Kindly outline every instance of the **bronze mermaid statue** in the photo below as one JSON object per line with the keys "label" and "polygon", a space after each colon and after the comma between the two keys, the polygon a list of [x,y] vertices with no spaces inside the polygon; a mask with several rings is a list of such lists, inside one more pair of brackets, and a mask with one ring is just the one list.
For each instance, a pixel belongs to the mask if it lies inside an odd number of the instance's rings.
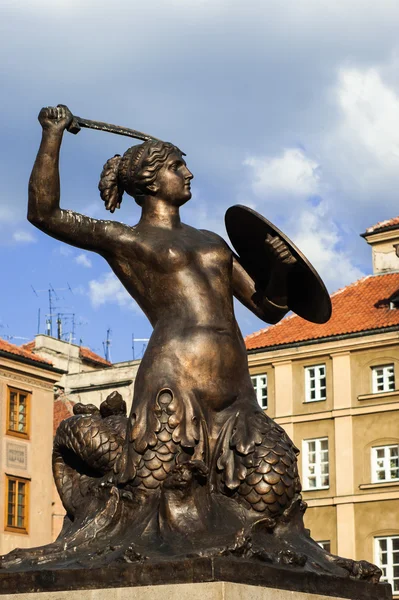
{"label": "bronze mermaid statue", "polygon": [[28,219],[32,224],[58,240],[100,254],[151,322],[153,332],[136,376],[132,408],[128,417],[123,399],[114,391],[100,407],[75,405],[75,415],[60,424],[54,441],[53,468],[55,481],[67,514],[59,539],[49,546],[3,557],[3,566],[18,567],[25,560],[34,560],[36,565],[56,561],[73,562],[79,555],[81,564],[189,555],[236,555],[308,569],[378,580],[378,569],[372,565],[356,563],[329,555],[312,540],[303,525],[304,510],[297,464],[298,451],[283,429],[259,408],[248,370],[246,348],[234,314],[233,296],[266,323],[276,323],[293,307],[289,306],[289,280],[298,259],[279,235],[268,235],[263,241],[269,256],[267,277],[258,280],[219,235],[184,224],[180,218],[180,208],[191,199],[191,175],[181,150],[174,145],[152,138],[106,161],[98,187],[106,209],[112,213],[121,206],[123,193],[133,197],[142,210],[139,222],[133,227],[111,220],[97,220],[60,207],[59,154],[64,131],[69,128],[74,117],[66,106],[43,108],[38,118],[44,132],[29,184]]}

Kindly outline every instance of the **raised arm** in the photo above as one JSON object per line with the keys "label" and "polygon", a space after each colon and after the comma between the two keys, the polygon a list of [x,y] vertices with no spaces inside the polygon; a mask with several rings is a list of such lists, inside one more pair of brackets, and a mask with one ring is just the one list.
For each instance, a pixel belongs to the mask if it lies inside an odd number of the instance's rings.
{"label": "raised arm", "polygon": [[104,254],[111,252],[121,236],[128,230],[127,226],[117,222],[98,220],[67,210],[60,209],[59,156],[63,133],[72,121],[72,115],[66,107],[59,106],[55,108],[43,108],[40,112],[38,118],[43,130],[41,143],[32,172],[29,183],[28,220],[34,225],[51,236],[72,245]]}

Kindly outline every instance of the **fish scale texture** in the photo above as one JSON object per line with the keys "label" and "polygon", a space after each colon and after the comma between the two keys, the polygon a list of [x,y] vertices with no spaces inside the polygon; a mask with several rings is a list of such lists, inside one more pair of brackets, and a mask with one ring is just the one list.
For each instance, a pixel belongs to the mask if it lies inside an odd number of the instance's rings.
{"label": "fish scale texture", "polygon": [[[217,464],[219,472],[220,489],[227,488],[236,499],[247,507],[270,518],[274,518],[282,514],[290,505],[295,495],[302,491],[297,466],[297,458],[298,450],[282,428],[264,413],[260,411],[255,411],[239,417],[235,423],[226,428],[226,432],[220,448],[220,452]],[[242,444],[242,437],[244,432],[250,432],[252,442],[247,447]]]}
{"label": "fish scale texture", "polygon": [[[282,428],[261,411],[253,411],[241,416],[238,425],[227,428],[221,439],[220,455],[217,463],[215,475],[221,484],[219,488],[222,493],[227,493],[246,507],[271,518],[278,517],[289,507],[293,499],[301,490],[296,455],[298,451]],[[65,508],[73,514],[80,501],[87,493],[91,482],[112,471],[122,453],[126,434],[127,417],[123,416],[102,417],[99,413],[75,415],[60,423],[55,439],[53,457],[54,478]],[[172,394],[164,393],[158,399],[157,415],[160,425],[155,446],[136,456],[136,475],[130,486],[155,491],[162,486],[179,459],[185,459],[185,449],[173,440],[173,433],[176,427]],[[242,444],[243,434],[249,435],[251,442],[248,446]]]}
{"label": "fish scale texture", "polygon": [[153,448],[148,448],[138,462],[137,473],[133,485],[148,489],[157,489],[167,477],[171,470],[175,465],[176,457],[181,451],[181,446],[173,441],[172,437],[175,426],[171,425],[173,414],[174,414],[170,407],[173,399],[171,395],[167,393],[161,395],[158,400],[160,408],[158,418],[161,426],[159,431],[156,435],[157,439],[157,445]]}
{"label": "fish scale texture", "polygon": [[86,493],[93,478],[102,476],[112,469],[122,450],[125,435],[127,419],[123,416],[117,416],[102,418],[99,413],[83,415],[74,415],[61,422],[57,429],[53,449],[53,473],[55,483],[63,504],[69,514],[73,514]]}
{"label": "fish scale texture", "polygon": [[289,505],[295,494],[301,492],[301,486],[298,473],[296,455],[292,443],[286,435],[282,436],[280,429],[271,427],[268,433],[252,453],[242,457],[242,461],[248,471],[244,480],[239,486],[237,491],[244,504],[258,512],[268,512],[272,518],[282,513]]}

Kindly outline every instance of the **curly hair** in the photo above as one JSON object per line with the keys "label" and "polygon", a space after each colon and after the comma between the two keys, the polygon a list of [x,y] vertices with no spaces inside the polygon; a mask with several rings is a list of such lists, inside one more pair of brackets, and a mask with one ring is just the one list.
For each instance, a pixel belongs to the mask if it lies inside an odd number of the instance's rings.
{"label": "curly hair", "polygon": [[148,191],[149,186],[155,182],[158,172],[170,154],[176,152],[183,156],[183,152],[171,143],[154,140],[150,140],[130,148],[121,156],[117,154],[105,163],[100,177],[99,188],[101,197],[105,204],[105,208],[113,213],[115,209],[120,207],[124,191],[134,198],[137,203],[141,206]]}

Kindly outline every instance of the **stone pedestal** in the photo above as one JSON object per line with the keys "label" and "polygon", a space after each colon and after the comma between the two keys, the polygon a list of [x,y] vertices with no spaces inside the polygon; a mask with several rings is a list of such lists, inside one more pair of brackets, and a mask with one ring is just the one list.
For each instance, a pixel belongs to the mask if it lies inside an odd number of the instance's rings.
{"label": "stone pedestal", "polygon": [[[236,600],[332,600],[331,596],[268,588],[228,582],[210,582],[206,583],[184,584],[174,584],[154,586],[145,586],[138,588],[127,587],[107,589],[28,593],[7,594],[2,596],[2,600],[124,600]],[[335,600],[347,600],[341,597],[334,596]]]}
{"label": "stone pedestal", "polygon": [[277,566],[240,558],[221,557],[217,558],[197,558],[156,562],[147,561],[132,563],[104,564],[103,568],[72,568],[46,569],[42,563],[40,570],[13,572],[0,569],[0,600],[191,600],[332,600],[392,600],[391,587],[386,584],[374,584],[349,578],[316,573],[289,566]]}

